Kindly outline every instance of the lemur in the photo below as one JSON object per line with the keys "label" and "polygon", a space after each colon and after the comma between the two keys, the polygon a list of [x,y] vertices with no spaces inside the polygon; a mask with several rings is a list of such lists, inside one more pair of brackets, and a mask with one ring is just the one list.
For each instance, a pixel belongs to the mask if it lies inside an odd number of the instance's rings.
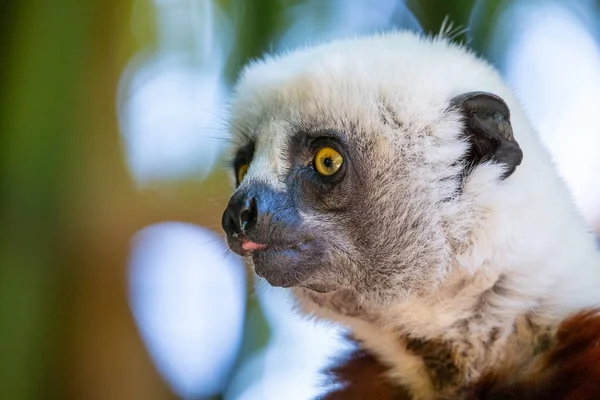
{"label": "lemur", "polygon": [[600,251],[519,101],[494,68],[465,47],[442,36],[423,36],[405,31],[367,36],[340,39],[253,61],[243,70],[230,105],[231,159],[236,188],[223,215],[222,223],[230,250],[251,260],[255,273],[274,286],[290,288],[302,313],[346,326],[358,349],[332,367],[327,376],[322,399],[600,399]]}

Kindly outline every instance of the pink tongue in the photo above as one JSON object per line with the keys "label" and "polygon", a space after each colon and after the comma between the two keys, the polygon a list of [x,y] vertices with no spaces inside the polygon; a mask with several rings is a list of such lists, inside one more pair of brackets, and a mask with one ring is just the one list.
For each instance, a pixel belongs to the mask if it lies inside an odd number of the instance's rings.
{"label": "pink tongue", "polygon": [[259,244],[249,241],[243,241],[242,244],[242,249],[248,251],[258,250],[263,249],[267,246],[260,244]]}

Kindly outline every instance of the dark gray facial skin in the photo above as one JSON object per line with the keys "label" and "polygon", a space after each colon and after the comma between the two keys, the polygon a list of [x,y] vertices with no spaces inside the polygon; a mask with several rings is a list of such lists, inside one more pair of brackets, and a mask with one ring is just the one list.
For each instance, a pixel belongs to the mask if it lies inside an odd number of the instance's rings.
{"label": "dark gray facial skin", "polygon": [[[274,286],[290,287],[295,286],[302,282],[315,266],[313,261],[320,253],[319,245],[315,238],[303,226],[296,207],[290,196],[283,192],[278,192],[261,182],[243,187],[231,199],[227,210],[224,214],[223,226],[228,234],[228,241],[232,250],[241,255],[251,255],[254,263],[256,273],[265,278]],[[251,214],[245,228],[241,230],[241,224],[236,222],[236,218],[240,218],[237,204],[250,201]],[[244,240],[266,245],[266,249],[250,251],[242,249],[242,244]]]}
{"label": "dark gray facial skin", "polygon": [[[320,271],[337,269],[332,260],[341,261],[349,256],[343,251],[339,251],[333,242],[338,230],[348,231],[354,204],[351,192],[358,189],[356,171],[341,135],[330,132],[310,134],[299,132],[290,138],[287,157],[291,166],[284,180],[285,190],[275,188],[256,178],[248,178],[241,182],[231,198],[223,216],[223,225],[230,248],[238,254],[252,257],[256,273],[275,286],[289,287],[306,285],[319,290],[326,290],[330,285],[316,279]],[[313,164],[314,154],[323,147],[333,148],[341,154],[344,160],[339,170],[333,176],[323,176],[316,171]],[[265,245],[265,249],[250,251],[242,250],[243,240]],[[254,146],[244,146],[236,158],[245,158],[244,162],[251,162],[252,154],[242,154],[245,150]],[[318,216],[318,221],[312,221],[313,214]],[[248,209],[243,217],[244,203]]]}

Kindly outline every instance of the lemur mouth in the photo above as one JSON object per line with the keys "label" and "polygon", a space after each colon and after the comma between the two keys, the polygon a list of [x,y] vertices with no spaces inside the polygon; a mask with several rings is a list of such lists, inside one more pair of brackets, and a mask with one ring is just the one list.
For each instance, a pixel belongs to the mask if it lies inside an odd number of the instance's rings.
{"label": "lemur mouth", "polygon": [[275,237],[266,237],[259,234],[249,235],[228,235],[227,240],[230,250],[243,257],[251,258],[251,263],[256,274],[265,279],[273,286],[284,287],[295,287],[304,283],[318,265],[322,253],[318,244],[313,238],[298,234],[293,236],[280,234]]}
{"label": "lemur mouth", "polygon": [[257,255],[259,253],[295,252],[299,252],[305,250],[309,247],[305,241],[297,244],[277,243],[267,243],[269,244],[258,243],[245,238],[236,246],[238,249],[233,251],[245,257]]}
{"label": "lemur mouth", "polygon": [[263,250],[267,248],[266,244],[261,244],[253,242],[249,240],[246,240],[242,241],[241,246],[242,250],[247,252],[251,252],[259,250]]}
{"label": "lemur mouth", "polygon": [[228,238],[228,244],[230,249],[235,253],[241,256],[246,257],[252,256],[253,253],[266,250],[271,247],[266,244],[259,243],[251,240],[246,237],[240,237],[234,234],[233,238]]}

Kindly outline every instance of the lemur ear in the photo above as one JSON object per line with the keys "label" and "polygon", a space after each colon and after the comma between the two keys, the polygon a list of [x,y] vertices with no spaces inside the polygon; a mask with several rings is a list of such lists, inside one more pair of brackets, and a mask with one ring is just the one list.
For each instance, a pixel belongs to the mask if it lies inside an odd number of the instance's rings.
{"label": "lemur ear", "polygon": [[485,92],[470,92],[455,97],[450,100],[450,109],[458,110],[462,114],[465,128],[464,134],[470,144],[470,148],[466,158],[468,168],[472,168],[481,163],[489,160],[506,165],[506,170],[501,179],[505,179],[511,175],[522,160],[523,153],[514,137],[510,121],[510,111],[503,99],[493,94]]}

